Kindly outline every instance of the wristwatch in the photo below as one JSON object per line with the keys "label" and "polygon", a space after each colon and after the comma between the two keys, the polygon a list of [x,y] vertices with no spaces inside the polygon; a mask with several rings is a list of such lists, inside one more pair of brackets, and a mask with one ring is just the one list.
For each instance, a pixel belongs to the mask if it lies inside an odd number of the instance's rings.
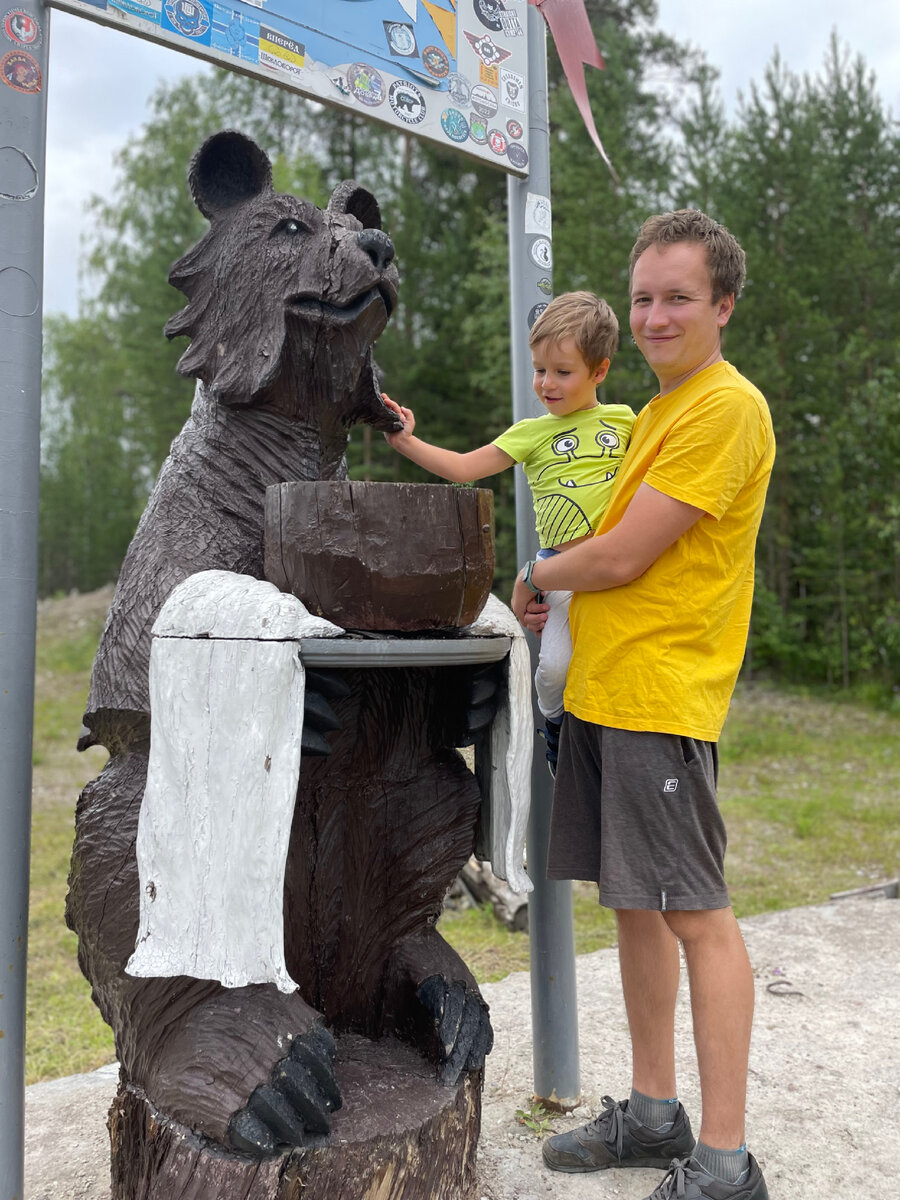
{"label": "wristwatch", "polygon": [[532,572],[538,560],[529,560],[525,565],[524,572],[522,578],[524,583],[531,591],[537,595],[541,595],[542,589],[534,583],[532,579]]}

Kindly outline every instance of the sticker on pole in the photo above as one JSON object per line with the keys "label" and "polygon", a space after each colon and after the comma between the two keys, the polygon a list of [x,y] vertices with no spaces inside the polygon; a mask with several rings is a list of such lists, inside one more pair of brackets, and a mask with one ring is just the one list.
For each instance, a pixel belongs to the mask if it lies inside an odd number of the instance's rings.
{"label": "sticker on pole", "polygon": [[0,77],[5,84],[17,91],[27,94],[36,94],[42,90],[42,76],[40,68],[37,62],[31,55],[24,51],[13,51],[6,54],[0,61]]}
{"label": "sticker on pole", "polygon": [[406,125],[416,125],[422,122],[426,115],[426,104],[423,94],[414,84],[401,80],[397,80],[391,84],[388,95],[390,106],[399,119]]}
{"label": "sticker on pole", "polygon": [[40,25],[34,17],[20,8],[15,8],[10,10],[5,14],[3,27],[6,37],[12,42],[20,46],[28,46],[37,47],[42,43],[42,33]]}
{"label": "sticker on pole", "polygon": [[550,236],[552,225],[552,215],[551,202],[549,197],[529,192],[526,197],[525,216],[525,234],[541,234]]}
{"label": "sticker on pole", "polygon": [[259,60],[261,64],[287,75],[299,77],[304,64],[305,49],[302,44],[281,34],[277,31],[261,24],[259,38]]}
{"label": "sticker on pole", "polygon": [[532,244],[529,251],[532,261],[539,267],[545,270],[549,270],[552,265],[552,249],[550,241],[546,238],[541,237],[536,239]]}
{"label": "sticker on pole", "polygon": [[[211,29],[212,18],[209,9],[197,0],[166,0],[164,7],[163,27],[170,27],[184,37],[194,41],[204,39]],[[206,42],[210,41],[207,35]]]}

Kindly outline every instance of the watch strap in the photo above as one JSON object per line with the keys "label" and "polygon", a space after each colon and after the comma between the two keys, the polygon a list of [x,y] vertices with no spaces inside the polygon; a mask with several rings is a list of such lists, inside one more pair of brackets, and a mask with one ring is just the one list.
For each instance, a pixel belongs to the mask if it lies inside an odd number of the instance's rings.
{"label": "watch strap", "polygon": [[538,560],[529,560],[525,565],[523,576],[523,581],[528,588],[535,594],[541,594],[542,589],[533,582],[532,577],[533,570]]}

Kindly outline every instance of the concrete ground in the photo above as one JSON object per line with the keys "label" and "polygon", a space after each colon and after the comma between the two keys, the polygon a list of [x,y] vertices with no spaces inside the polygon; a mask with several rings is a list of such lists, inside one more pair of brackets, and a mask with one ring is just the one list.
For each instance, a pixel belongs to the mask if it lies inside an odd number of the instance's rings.
{"label": "concrete ground", "polygon": [[[900,899],[849,899],[749,918],[741,922],[756,979],[756,1008],[748,1097],[748,1144],[763,1166],[772,1200],[823,1200],[827,1197],[900,1197],[900,1135],[896,1115],[900,1093]],[[487,1067],[479,1161],[479,1200],[605,1200],[644,1200],[660,1180],[661,1172],[619,1170],[584,1176],[562,1175],[543,1169],[538,1138],[516,1120],[516,1109],[530,1106],[532,1083],[530,989],[526,973],[484,987],[497,1038]],[[26,1089],[26,1200],[109,1200],[107,1110],[117,1087],[115,1066]],[[583,1122],[605,1093],[621,1099],[629,1090],[629,1052],[615,950],[603,950],[577,959],[581,1071],[585,1107],[572,1117],[554,1121],[555,1132]],[[683,987],[677,1015],[680,1095],[698,1127],[699,1099],[686,991]]]}

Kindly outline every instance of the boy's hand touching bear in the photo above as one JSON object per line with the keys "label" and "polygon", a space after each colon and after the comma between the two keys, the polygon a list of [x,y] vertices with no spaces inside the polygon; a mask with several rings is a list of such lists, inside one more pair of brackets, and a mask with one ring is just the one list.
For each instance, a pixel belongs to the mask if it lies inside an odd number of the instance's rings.
{"label": "boy's hand touching bear", "polygon": [[402,421],[403,425],[402,431],[384,433],[386,441],[395,448],[402,442],[412,436],[415,428],[415,420],[413,411],[398,404],[382,392],[382,399],[387,407]]}

